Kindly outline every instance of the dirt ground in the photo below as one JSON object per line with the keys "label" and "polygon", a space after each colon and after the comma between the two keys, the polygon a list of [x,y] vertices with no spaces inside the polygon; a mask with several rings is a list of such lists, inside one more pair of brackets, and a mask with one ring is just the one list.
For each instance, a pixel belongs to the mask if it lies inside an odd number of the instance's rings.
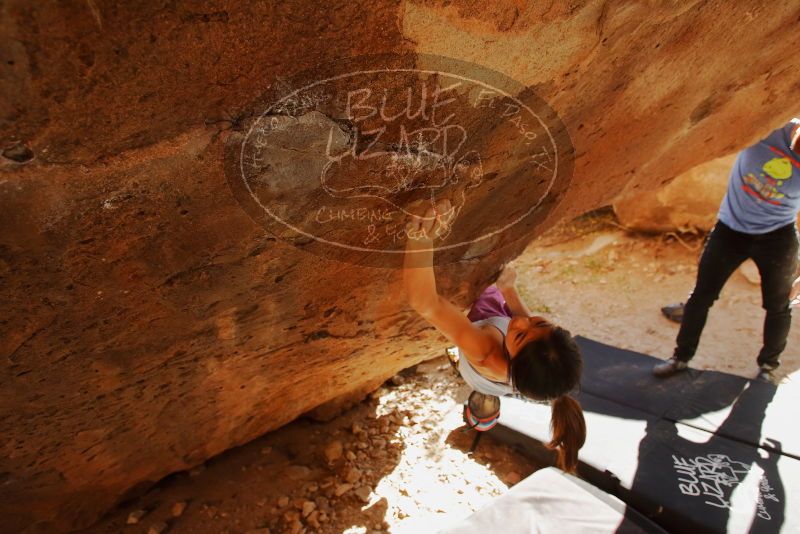
{"label": "dirt ground", "polygon": [[[139,498],[113,511],[85,533],[249,533],[316,532],[325,533],[432,532],[462,519],[538,468],[533,462],[485,435],[474,453],[470,453],[474,432],[462,430],[461,405],[469,390],[457,378],[444,357],[434,358],[393,378],[361,404],[326,424],[301,419],[207,462],[204,466],[168,477]],[[514,263],[518,274],[518,290],[531,309],[580,335],[661,358],[670,357],[678,326],[661,316],[659,306],[685,299],[693,284],[701,238],[690,236],[646,236],[630,234],[619,228],[609,212],[597,213],[557,227],[531,245]],[[711,313],[693,366],[754,377],[763,321],[759,287],[740,272],[734,274]],[[800,330],[796,316],[779,377],[798,381]]]}

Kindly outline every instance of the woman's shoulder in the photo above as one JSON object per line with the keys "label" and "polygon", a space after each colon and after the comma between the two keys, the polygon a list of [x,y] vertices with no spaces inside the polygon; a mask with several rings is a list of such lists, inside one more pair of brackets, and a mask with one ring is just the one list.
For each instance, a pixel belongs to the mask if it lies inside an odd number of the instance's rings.
{"label": "woman's shoulder", "polygon": [[498,365],[501,360],[505,366],[505,360],[502,356],[502,345],[504,342],[505,329],[501,326],[497,325],[491,317],[473,322],[476,326],[487,333],[494,340],[495,344],[494,350],[488,358],[483,358],[484,361],[480,364],[474,363],[479,360],[466,353],[460,346],[458,349],[461,354],[479,374],[489,374],[493,380],[505,373],[504,369],[499,369]]}
{"label": "woman's shoulder", "polygon": [[496,328],[501,331],[504,336],[507,331],[508,327],[511,318],[506,316],[492,316],[486,318],[482,320],[484,325],[490,325]]}

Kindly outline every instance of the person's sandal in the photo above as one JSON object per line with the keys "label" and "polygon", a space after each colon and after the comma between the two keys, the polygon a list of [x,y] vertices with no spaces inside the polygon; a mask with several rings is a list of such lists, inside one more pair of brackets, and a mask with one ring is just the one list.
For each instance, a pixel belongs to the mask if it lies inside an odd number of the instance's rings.
{"label": "person's sandal", "polygon": [[658,378],[666,378],[689,369],[688,363],[673,357],[663,362],[655,365],[652,370],[653,375]]}
{"label": "person's sandal", "polygon": [[666,306],[662,307],[661,310],[662,314],[668,319],[674,322],[681,323],[683,318],[684,310],[685,303],[681,302],[682,303],[673,304]]}

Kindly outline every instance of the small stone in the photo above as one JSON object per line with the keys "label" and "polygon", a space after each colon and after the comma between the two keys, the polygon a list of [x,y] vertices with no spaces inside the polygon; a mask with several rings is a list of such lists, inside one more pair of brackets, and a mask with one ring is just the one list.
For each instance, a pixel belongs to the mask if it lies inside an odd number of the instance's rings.
{"label": "small stone", "polygon": [[146,514],[146,510],[138,510],[131,512],[128,516],[126,523],[130,525],[138,524],[141,518]]}
{"label": "small stone", "polygon": [[361,475],[361,471],[354,467],[350,467],[345,471],[344,477],[345,481],[352,484],[356,482],[360,479]]}
{"label": "small stone", "polygon": [[341,496],[347,492],[352,488],[352,484],[344,483],[343,484],[339,484],[335,487],[334,491],[334,495],[337,497]]}
{"label": "small stone", "polygon": [[324,450],[323,453],[328,463],[332,463],[342,457],[343,451],[343,446],[341,442],[342,441],[334,440],[327,445]]}
{"label": "small stone", "polygon": [[378,438],[376,438],[372,440],[373,447],[378,448],[385,448],[386,446],[386,440]]}
{"label": "small stone", "polygon": [[363,431],[363,428],[359,422],[354,422],[352,425],[351,429],[353,434],[357,434]]}
{"label": "small stone", "polygon": [[372,493],[371,489],[367,486],[361,486],[355,490],[355,494],[364,502],[369,502],[371,493]]}
{"label": "small stone", "polygon": [[306,478],[310,475],[311,471],[308,467],[300,465],[290,465],[285,471],[285,475],[291,480],[301,480]]}
{"label": "small stone", "polygon": [[284,508],[288,506],[289,502],[289,498],[286,496],[282,496],[278,499],[277,503],[279,508]]}
{"label": "small stone", "polygon": [[325,512],[321,512],[317,518],[319,523],[326,523],[328,520],[328,516]]}
{"label": "small stone", "polygon": [[347,451],[345,454],[346,459],[350,461],[354,461],[356,458],[356,454],[351,451]]}
{"label": "small stone", "polygon": [[369,446],[369,444],[365,441],[359,441],[357,444],[357,448],[360,450],[364,450],[368,448]]}
{"label": "small stone", "polygon": [[302,505],[301,514],[302,512],[302,517],[307,517],[316,509],[316,505],[314,502],[310,501],[305,501]]}
{"label": "small stone", "polygon": [[150,526],[148,530],[147,534],[161,534],[166,531],[168,527],[167,523],[163,522],[159,522]]}
{"label": "small stone", "polygon": [[307,519],[307,523],[313,527],[316,528],[320,528],[320,525],[318,521],[319,511],[315,510],[308,515]]}
{"label": "small stone", "polygon": [[173,504],[171,512],[173,517],[180,517],[184,512],[187,506],[187,503],[183,501],[177,502]]}
{"label": "small stone", "polygon": [[260,452],[262,455],[266,455],[272,452],[272,447],[270,446],[265,446],[267,447],[263,447]]}
{"label": "small stone", "polygon": [[396,386],[400,386],[406,383],[406,378],[400,374],[397,374],[390,378],[388,381],[391,385]]}
{"label": "small stone", "polygon": [[320,497],[315,498],[315,504],[317,505],[317,509],[322,512],[326,512],[330,511],[330,504],[328,499],[324,497],[320,496]]}
{"label": "small stone", "polygon": [[369,395],[371,399],[378,399],[387,393],[387,392],[386,388],[380,387],[378,389],[370,393]]}
{"label": "small stone", "polygon": [[512,471],[505,475],[504,480],[507,483],[512,485],[516,484],[520,481],[522,477],[521,476],[518,472]]}
{"label": "small stone", "polygon": [[294,521],[295,520],[299,519],[299,512],[298,512],[294,510],[289,510],[285,512],[284,511],[283,518],[286,523],[290,523]]}

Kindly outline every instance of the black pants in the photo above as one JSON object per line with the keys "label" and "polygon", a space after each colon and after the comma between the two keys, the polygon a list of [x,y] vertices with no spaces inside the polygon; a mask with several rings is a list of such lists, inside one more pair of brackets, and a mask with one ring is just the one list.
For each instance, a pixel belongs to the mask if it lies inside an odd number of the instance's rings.
{"label": "black pants", "polygon": [[757,266],[761,275],[762,306],[766,311],[763,335],[763,346],[758,356],[757,364],[773,368],[779,366],[779,356],[784,349],[791,324],[791,310],[789,306],[789,295],[798,265],[798,234],[794,223],[764,234],[754,235],[738,232],[718,221],[707,240],[699,263],[696,285],[685,306],[674,355],[678,360],[689,361],[694,355],[711,306],[717,299],[724,285],[732,273],[748,258],[752,258]]}

